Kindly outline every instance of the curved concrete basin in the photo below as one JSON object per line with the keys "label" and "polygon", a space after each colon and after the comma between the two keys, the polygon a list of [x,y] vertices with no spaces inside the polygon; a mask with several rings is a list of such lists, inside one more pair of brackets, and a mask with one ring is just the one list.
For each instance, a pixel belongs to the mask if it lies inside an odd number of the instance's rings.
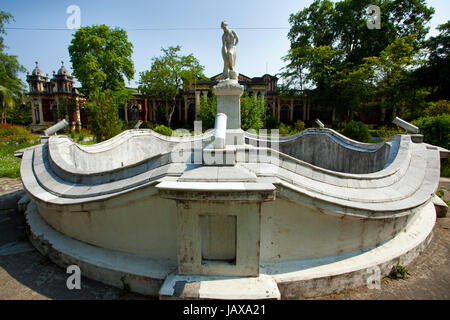
{"label": "curved concrete basin", "polygon": [[[130,130],[103,143],[92,146],[78,146],[66,137],[50,137],[48,143],[36,148],[24,151],[21,167],[21,174],[25,189],[33,200],[34,211],[30,213],[29,221],[36,230],[48,230],[34,233],[34,244],[45,252],[45,234],[52,230],[52,237],[65,245],[57,252],[65,252],[67,260],[86,264],[87,269],[110,260],[109,255],[125,255],[123,259],[150,259],[155,271],[147,270],[144,275],[153,284],[143,288],[136,282],[138,292],[164,295],[158,289],[169,274],[238,277],[258,277],[263,274],[286,288],[306,277],[299,271],[335,263],[341,267],[348,258],[356,259],[375,250],[380,253],[373,265],[394,261],[392,251],[382,249],[405,233],[413,232],[418,238],[416,247],[399,251],[398,257],[410,252],[429,238],[430,228],[420,229],[416,222],[424,219],[430,223],[430,198],[437,188],[439,177],[439,149],[422,143],[413,143],[408,135],[397,135],[388,142],[376,145],[359,143],[346,138],[330,129],[310,129],[298,135],[280,139],[278,144],[265,138],[245,133],[245,144],[212,150],[216,154],[229,156],[226,165],[212,165],[205,162],[205,153],[212,141],[212,135],[183,138],[166,138],[149,131]],[[75,249],[66,247],[73,241],[79,244],[85,258],[92,246],[105,250],[102,260],[76,259]],[[122,265],[117,274],[140,275]],[[103,281],[121,285],[114,272]],[[180,156],[172,151],[177,148],[186,151]],[[285,295],[292,297],[292,289]]]}

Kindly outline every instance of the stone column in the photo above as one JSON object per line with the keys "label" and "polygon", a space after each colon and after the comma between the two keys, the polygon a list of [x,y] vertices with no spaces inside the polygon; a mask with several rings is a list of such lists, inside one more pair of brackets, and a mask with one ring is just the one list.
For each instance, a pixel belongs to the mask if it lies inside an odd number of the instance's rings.
{"label": "stone column", "polygon": [[77,129],[80,130],[81,128],[81,122],[80,109],[78,104],[77,102],[76,109],[76,121]]}
{"label": "stone column", "polygon": [[195,120],[199,119],[198,118],[198,116],[200,105],[200,93],[202,92],[196,91],[195,92],[195,105],[196,103],[195,110],[196,108],[195,116]]}
{"label": "stone column", "polygon": [[178,118],[181,123],[182,117],[182,112],[181,108],[182,110],[181,106],[182,108],[182,102],[180,98],[178,101]]}
{"label": "stone column", "polygon": [[32,119],[32,124],[35,125],[36,125],[35,107],[33,102],[30,102],[31,111]]}
{"label": "stone column", "polygon": [[303,98],[303,102],[302,100],[303,104],[303,121],[304,121],[308,120],[306,118],[306,110],[307,106],[304,96]]}
{"label": "stone column", "polygon": [[308,98],[308,103],[307,118],[308,122],[310,119],[310,106],[311,108],[310,104],[311,106],[311,102]]}
{"label": "stone column", "polygon": [[281,98],[277,97],[277,116],[276,116],[278,121],[280,121],[280,99]]}
{"label": "stone column", "polygon": [[39,113],[40,123],[42,123],[43,125],[44,121],[43,110],[42,103],[42,99],[39,99],[38,101]]}
{"label": "stone column", "polygon": [[124,114],[125,122],[129,123],[128,122],[128,105],[127,102],[124,106]]}
{"label": "stone column", "polygon": [[217,113],[223,113],[227,115],[227,129],[241,129],[240,99],[240,98],[245,88],[236,81],[228,80],[230,81],[225,81],[219,82],[219,84],[213,87],[214,92],[217,97]]}
{"label": "stone column", "polygon": [[275,111],[276,103],[276,99],[273,99],[272,102],[272,115],[275,119],[276,117]]}
{"label": "stone column", "polygon": [[188,100],[186,96],[184,98],[184,122],[187,123],[188,119]]}
{"label": "stone column", "polygon": [[289,117],[290,122],[294,121],[293,120],[293,112],[294,106],[293,99],[291,99],[290,102]]}

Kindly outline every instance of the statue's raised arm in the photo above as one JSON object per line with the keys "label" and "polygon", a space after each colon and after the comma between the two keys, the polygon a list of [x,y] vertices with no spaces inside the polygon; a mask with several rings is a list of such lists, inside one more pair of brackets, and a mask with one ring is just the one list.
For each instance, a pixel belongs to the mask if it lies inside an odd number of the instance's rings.
{"label": "statue's raised arm", "polygon": [[223,29],[224,33],[222,37],[222,55],[224,62],[224,67],[222,77],[222,79],[229,79],[238,80],[238,74],[235,69],[236,55],[236,46],[239,41],[239,39],[235,31],[228,28],[228,22],[224,21],[221,24],[221,28]]}

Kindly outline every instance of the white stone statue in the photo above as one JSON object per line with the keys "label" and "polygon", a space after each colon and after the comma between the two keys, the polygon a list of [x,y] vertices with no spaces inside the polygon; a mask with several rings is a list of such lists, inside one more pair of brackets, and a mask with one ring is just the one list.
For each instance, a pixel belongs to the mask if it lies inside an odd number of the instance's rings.
{"label": "white stone statue", "polygon": [[228,28],[228,22],[224,20],[221,24],[221,28],[223,29],[224,33],[222,37],[222,55],[224,62],[224,67],[222,77],[222,79],[230,79],[237,80],[239,73],[235,70],[236,54],[236,46],[238,43],[239,39],[235,31]]}

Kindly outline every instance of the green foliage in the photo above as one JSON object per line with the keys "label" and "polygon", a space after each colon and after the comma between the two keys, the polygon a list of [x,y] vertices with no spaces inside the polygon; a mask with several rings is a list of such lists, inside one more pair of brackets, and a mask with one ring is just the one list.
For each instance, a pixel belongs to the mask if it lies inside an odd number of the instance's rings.
{"label": "green foliage", "polygon": [[399,279],[399,278],[403,279],[407,279],[409,273],[406,267],[397,262],[397,264],[393,266],[393,267],[390,273],[390,277],[394,279]]}
{"label": "green foliage", "polygon": [[430,89],[430,101],[445,100],[450,100],[450,83],[448,80],[450,76],[450,21],[447,22],[438,26],[439,35],[431,37],[426,41],[426,49],[428,50],[429,54],[428,62],[420,68],[414,72],[416,85]]}
{"label": "green foliage", "polygon": [[16,104],[12,107],[6,110],[6,119],[13,124],[24,125],[29,125],[32,123],[31,108],[29,104],[30,103],[14,103]]}
{"label": "green foliage", "polygon": [[39,143],[39,137],[33,136],[27,128],[8,124],[0,124],[0,177],[6,177],[15,178],[20,176],[20,159],[14,156],[14,151],[31,146]]}
{"label": "green foliage", "polygon": [[4,28],[5,24],[10,23],[10,21],[15,21],[14,18],[11,13],[0,10],[0,51],[1,51],[5,48],[3,35],[6,35],[5,29]]}
{"label": "green foliage", "polygon": [[266,116],[265,121],[265,125],[264,127],[269,130],[271,129],[275,129],[279,127],[280,123],[279,122],[275,117],[271,116]]}
{"label": "green foliage", "polygon": [[299,120],[297,120],[294,124],[294,130],[298,133],[304,130],[305,130],[305,123],[303,121]]}
{"label": "green foliage", "polygon": [[215,94],[214,94],[210,97],[202,95],[200,98],[200,103],[199,118],[202,122],[202,129],[205,130],[212,128],[214,128],[215,121],[215,117],[217,112],[217,98]]}
{"label": "green foliage", "polygon": [[1,123],[6,123],[6,110],[17,105],[17,102],[22,102],[22,100],[26,86],[19,77],[19,72],[25,72],[26,70],[18,61],[16,56],[10,55],[4,52],[5,47],[3,35],[6,34],[4,27],[5,24],[15,20],[9,12],[0,11],[0,102],[2,110],[2,114]]}
{"label": "green foliage", "polygon": [[125,30],[118,28],[113,29],[105,25],[95,25],[91,26],[82,27],[76,31],[68,48],[74,72],[74,76],[81,82],[83,93],[88,94],[92,92],[109,90],[118,91],[124,89],[125,85],[124,77],[130,80],[134,78],[134,65],[132,59],[133,45],[128,40],[127,34]]}
{"label": "green foliage", "polygon": [[163,125],[158,125],[160,126],[157,126],[152,130],[160,134],[167,136],[172,136],[173,131],[172,129],[167,127]]}
{"label": "green foliage", "polygon": [[441,177],[450,177],[450,158],[443,158],[445,159],[441,159]]}
{"label": "green foliage", "polygon": [[442,115],[431,117],[423,117],[416,120],[411,123],[415,125],[420,128],[420,133],[424,135],[424,142],[425,142],[448,149],[450,148],[450,114],[440,114]]}
{"label": "green foliage", "polygon": [[181,46],[170,46],[166,49],[162,48],[163,55],[161,56],[152,58],[152,64],[149,70],[140,73],[139,88],[148,98],[158,98],[170,102],[171,106],[169,111],[167,121],[170,128],[171,125],[171,119],[176,107],[176,97],[180,90],[184,87],[188,88],[199,79],[206,78],[203,74],[204,68],[192,54],[186,55],[180,55]]}
{"label": "green foliage", "polygon": [[430,103],[430,105],[424,112],[426,116],[436,116],[444,114],[450,114],[450,101],[446,100],[438,100],[440,101]]}
{"label": "green foliage", "polygon": [[381,137],[385,140],[387,140],[397,134],[403,134],[404,132],[405,131],[398,127],[392,128],[385,126],[380,126],[376,131],[376,136]]}
{"label": "green foliage", "polygon": [[367,143],[371,141],[371,138],[368,127],[363,123],[359,121],[349,121],[345,126],[342,131],[342,134],[351,139],[358,141]]}
{"label": "green foliage", "polygon": [[102,92],[98,91],[90,95],[87,105],[87,110],[89,121],[89,126],[97,141],[100,142],[111,138],[121,132],[122,127],[122,123],[119,119],[117,111],[118,104],[113,91],[109,90]]}
{"label": "green foliage", "polygon": [[241,98],[241,128],[245,131],[249,129],[253,129],[258,130],[262,128],[264,123],[263,124],[263,119],[265,114],[268,109],[268,107],[266,103],[260,99],[255,99],[254,97],[250,97],[245,93]]}
{"label": "green foliage", "polygon": [[[407,39],[388,49],[388,57],[395,57],[396,52],[399,56],[413,57],[422,44],[428,31],[427,24],[435,10],[427,6],[425,0],[347,0],[335,2],[328,0],[315,0],[311,5],[290,16],[289,21],[291,27],[288,35],[291,45],[289,52],[284,58],[287,64],[281,75],[290,88],[302,90],[305,85],[315,86],[313,97],[325,112],[332,112],[335,108],[338,118],[353,117],[367,104],[372,96],[380,93],[389,95],[385,106],[394,104],[394,111],[407,105],[416,106],[417,103],[405,101],[407,96],[423,97],[423,92],[416,95],[398,84],[404,82],[405,67],[399,72],[390,71],[387,76],[379,70],[388,70],[388,64],[384,64],[374,72],[372,66],[364,58],[373,57],[380,57],[381,53],[398,39]],[[367,19],[366,8],[371,4],[379,6],[382,14],[381,30],[370,30],[366,24]],[[380,92],[375,92],[375,75],[384,79],[384,86]],[[412,66],[411,59],[407,61],[396,60],[397,66]],[[388,59],[392,62],[396,59]]]}

